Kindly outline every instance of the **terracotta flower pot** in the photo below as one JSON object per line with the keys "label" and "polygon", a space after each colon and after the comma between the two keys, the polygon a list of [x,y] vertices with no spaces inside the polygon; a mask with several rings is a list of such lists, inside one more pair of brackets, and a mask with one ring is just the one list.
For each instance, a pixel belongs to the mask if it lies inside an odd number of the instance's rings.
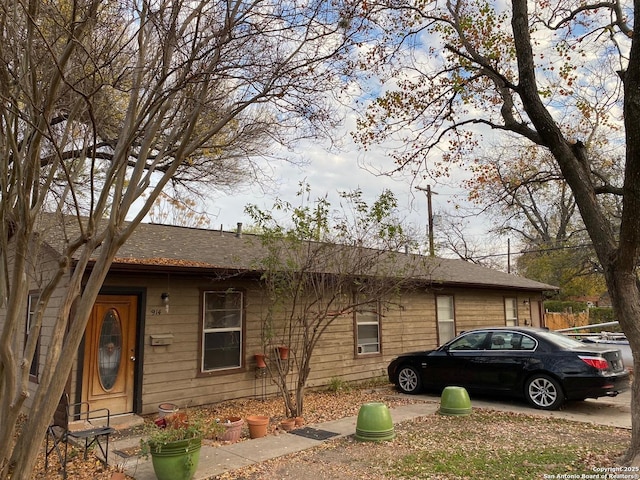
{"label": "terracotta flower pot", "polygon": [[278,353],[281,360],[285,360],[288,359],[289,353],[289,348],[285,346],[279,346],[278,348],[277,346]]}
{"label": "terracotta flower pot", "polygon": [[295,419],[293,418],[289,418],[282,420],[280,424],[280,428],[285,431],[290,431],[294,429],[295,427]]}
{"label": "terracotta flower pot", "polygon": [[265,355],[263,354],[255,354],[255,356],[256,364],[257,368],[266,368],[265,357]]}
{"label": "terracotta flower pot", "polygon": [[265,416],[256,415],[246,416],[246,420],[249,427],[250,438],[254,439],[259,438],[266,436],[269,423],[269,417]]}

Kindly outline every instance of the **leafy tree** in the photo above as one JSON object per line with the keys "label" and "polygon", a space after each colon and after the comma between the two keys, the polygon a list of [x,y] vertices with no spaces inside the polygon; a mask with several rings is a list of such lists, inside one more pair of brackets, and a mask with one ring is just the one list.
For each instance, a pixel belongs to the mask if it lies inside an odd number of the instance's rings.
{"label": "leafy tree", "polygon": [[[600,267],[577,209],[573,195],[552,156],[538,147],[528,147],[516,148],[512,146],[496,150],[495,156],[482,159],[470,167],[474,175],[465,182],[469,192],[469,198],[494,219],[493,231],[516,238],[517,243],[524,246],[517,260],[518,272],[526,277],[559,286],[563,297],[601,294],[606,288]],[[609,210],[611,218],[619,217],[618,205],[611,202],[602,206]],[[614,168],[602,167],[611,176],[616,175]]]}
{"label": "leafy tree", "polygon": [[471,201],[483,206],[485,211],[491,213],[496,224],[493,228],[504,234],[514,234],[527,245],[558,244],[570,241],[584,230],[578,214],[574,198],[552,157],[538,148],[510,148],[496,149],[492,158],[482,159],[470,167],[474,175],[465,182]]}
{"label": "leafy tree", "polygon": [[559,298],[565,299],[570,297],[599,296],[606,291],[606,286],[602,275],[594,261],[592,250],[589,246],[571,246],[567,243],[557,247],[546,248],[542,245],[525,250],[517,259],[517,270],[523,276],[553,285],[560,286]]}
{"label": "leafy tree", "polygon": [[[304,392],[311,369],[313,352],[327,330],[336,320],[363,315],[381,315],[381,309],[394,308],[400,288],[411,288],[413,274],[420,264],[420,257],[405,254],[404,249],[410,242],[395,214],[397,203],[392,193],[386,190],[370,205],[363,200],[361,190],[342,194],[342,211],[334,211],[326,198],[320,198],[311,204],[303,203],[297,207],[279,200],[271,211],[265,212],[252,205],[246,208],[261,233],[266,255],[255,267],[263,271],[263,280],[267,288],[268,304],[262,322],[262,336],[264,351],[268,357],[280,344],[289,347],[289,359],[280,361],[276,356],[274,361],[268,363],[269,372],[283,396],[288,416],[302,415],[304,406]],[[308,186],[299,193],[308,194]],[[293,369],[294,381],[290,380]]]}
{"label": "leafy tree", "polygon": [[[473,163],[483,143],[482,135],[490,134],[511,146],[515,136],[550,153],[571,192],[604,274],[615,312],[634,352],[634,369],[640,369],[640,291],[636,270],[640,248],[640,138],[637,127],[640,121],[640,22],[635,21],[639,2],[542,1],[512,0],[506,3],[488,0],[457,0],[426,2],[402,1],[389,5],[384,2],[367,2],[366,12],[376,23],[369,24],[375,33],[363,66],[378,66],[389,82],[370,104],[356,137],[365,144],[395,138],[407,146],[395,152],[396,169],[410,169],[418,175],[447,174],[454,165]],[[640,379],[635,376],[632,387],[632,439],[625,462],[640,464]],[[595,120],[608,129],[605,135],[611,154],[605,157],[594,154],[588,138]],[[602,165],[602,159],[613,162],[623,158],[620,178],[609,175]],[[620,203],[620,218],[611,217],[609,203]]]}
{"label": "leafy tree", "polygon": [[[247,179],[252,155],[268,155],[272,145],[289,144],[299,138],[323,134],[339,120],[326,94],[339,80],[338,65],[328,61],[349,47],[354,30],[339,19],[351,9],[347,2],[221,1],[171,2],[167,1],[103,2],[95,0],[72,0],[68,2],[0,2],[0,98],[0,307],[3,313],[0,349],[0,478],[31,479],[38,449],[70,373],[95,299],[119,247],[126,241],[170,181],[186,187],[197,181],[220,186]],[[31,400],[33,413],[20,431],[16,430],[18,417],[30,391],[28,377],[45,311],[56,308],[43,369]],[[45,268],[39,263],[42,240],[54,234],[61,246],[60,256]],[[24,322],[28,290],[40,292],[24,348]]]}

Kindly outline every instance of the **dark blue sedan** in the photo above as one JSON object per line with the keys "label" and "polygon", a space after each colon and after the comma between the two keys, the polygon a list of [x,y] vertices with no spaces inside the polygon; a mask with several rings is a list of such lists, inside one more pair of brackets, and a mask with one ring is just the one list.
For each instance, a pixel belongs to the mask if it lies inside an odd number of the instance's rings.
{"label": "dark blue sedan", "polygon": [[615,395],[629,388],[629,373],[624,367],[620,350],[583,343],[561,334],[544,329],[521,327],[496,327],[467,331],[435,350],[406,353],[394,359],[388,366],[389,380],[405,393],[414,394],[426,389],[440,390],[447,386],[461,386],[472,392],[523,397],[535,408],[550,410],[557,409],[567,400],[581,400]]}

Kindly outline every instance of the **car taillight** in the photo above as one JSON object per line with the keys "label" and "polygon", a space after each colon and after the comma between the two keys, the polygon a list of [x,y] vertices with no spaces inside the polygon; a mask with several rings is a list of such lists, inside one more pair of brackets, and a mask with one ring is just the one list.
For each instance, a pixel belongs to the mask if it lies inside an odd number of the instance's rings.
{"label": "car taillight", "polygon": [[589,365],[597,369],[602,370],[607,370],[609,367],[607,360],[601,357],[595,356],[579,356],[579,358]]}

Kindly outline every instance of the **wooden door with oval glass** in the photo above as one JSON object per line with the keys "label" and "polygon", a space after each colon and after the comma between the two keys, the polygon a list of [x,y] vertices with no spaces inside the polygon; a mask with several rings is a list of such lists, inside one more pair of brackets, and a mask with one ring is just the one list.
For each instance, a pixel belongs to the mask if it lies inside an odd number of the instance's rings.
{"label": "wooden door with oval glass", "polygon": [[82,400],[90,402],[92,409],[109,408],[112,415],[133,412],[136,330],[137,296],[100,295],[97,299],[86,329],[83,370]]}

